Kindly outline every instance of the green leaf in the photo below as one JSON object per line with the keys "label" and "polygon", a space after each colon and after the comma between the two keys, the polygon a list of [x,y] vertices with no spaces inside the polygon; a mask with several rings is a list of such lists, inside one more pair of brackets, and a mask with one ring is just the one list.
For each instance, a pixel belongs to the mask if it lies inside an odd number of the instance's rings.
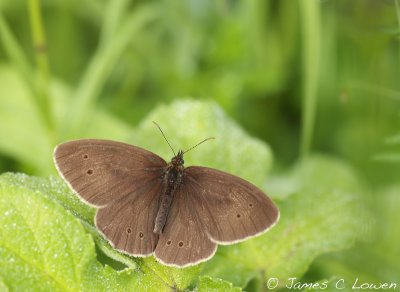
{"label": "green leaf", "polygon": [[226,281],[220,279],[208,277],[209,276],[202,276],[204,277],[199,277],[199,283],[198,281],[197,291],[202,292],[202,291],[211,292],[220,292],[218,291],[225,292],[234,292],[243,291],[239,287],[235,287],[230,283]]}
{"label": "green leaf", "polygon": [[295,164],[291,170],[282,175],[271,177],[267,182],[267,187],[269,192],[282,199],[286,199],[300,190],[304,192],[319,190],[328,190],[341,189],[353,193],[359,193],[361,189],[360,178],[356,175],[355,170],[346,163],[345,162],[332,157],[317,155],[314,156],[306,160],[302,163]]}
{"label": "green leaf", "polygon": [[[169,286],[161,279],[146,271],[129,269],[118,272],[107,266],[103,266],[97,261],[93,241],[76,218],[69,212],[64,209],[54,200],[50,198],[51,192],[45,194],[44,189],[52,190],[41,178],[36,181],[37,188],[34,187],[35,179],[28,179],[23,175],[8,174],[0,176],[0,284],[13,291],[119,291],[134,290],[138,288],[147,289],[151,291],[160,291],[169,290]],[[14,183],[20,179],[20,184]],[[30,184],[29,188],[24,186]]]}
{"label": "green leaf", "polygon": [[16,174],[6,173],[1,176],[10,184],[17,188],[28,189],[33,192],[40,192],[44,196],[55,201],[69,211],[75,216],[89,224],[93,224],[93,220],[95,213],[95,209],[85,204],[75,195],[71,191],[63,180],[57,177],[43,178],[32,177],[22,174]]}
{"label": "green leaf", "polygon": [[173,155],[172,151],[157,128],[152,121],[158,122],[176,153],[180,149],[186,150],[208,137],[215,137],[215,140],[208,141],[187,153],[185,157],[185,165],[199,165],[216,168],[242,177],[259,186],[263,183],[272,164],[272,154],[268,145],[248,135],[232,120],[228,118],[220,107],[213,102],[202,102],[189,99],[174,102],[169,105],[159,106],[144,119],[139,126],[132,140],[135,144],[146,148],[156,153],[168,161]]}
{"label": "green leaf", "polygon": [[321,254],[350,247],[355,240],[361,236],[361,229],[365,216],[364,210],[359,200],[360,189],[356,175],[347,165],[342,162],[323,157],[313,157],[294,167],[291,174],[285,176],[288,182],[294,182],[293,187],[294,192],[290,194],[282,194],[286,199],[278,204],[281,212],[280,222],[269,232],[261,236],[233,246],[219,248],[217,255],[208,263],[203,272],[230,281],[235,285],[243,287],[250,279],[262,272],[265,278],[277,277],[281,286],[285,284],[292,277],[301,277],[315,257]]}
{"label": "green leaf", "polygon": [[400,266],[398,260],[400,257],[400,230],[398,224],[400,221],[400,185],[396,184],[389,187],[374,190],[374,198],[379,198],[372,201],[374,214],[371,217],[376,226],[375,231],[366,242],[361,242],[349,250],[336,253],[332,255],[328,255],[318,258],[312,268],[319,271],[322,276],[335,274],[346,279],[349,282],[353,282],[358,278],[360,283],[364,282],[373,283],[397,283],[400,273]]}

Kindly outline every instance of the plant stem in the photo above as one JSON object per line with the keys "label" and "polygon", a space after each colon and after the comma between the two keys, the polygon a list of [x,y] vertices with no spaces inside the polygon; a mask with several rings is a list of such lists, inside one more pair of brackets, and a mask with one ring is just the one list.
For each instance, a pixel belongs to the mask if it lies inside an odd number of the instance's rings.
{"label": "plant stem", "polygon": [[127,11],[127,7],[129,3],[129,0],[109,0],[106,8],[106,12],[104,16],[103,27],[102,25],[100,40],[100,47],[104,46],[111,41],[121,22],[121,20],[125,19],[124,15]]}
{"label": "plant stem", "polygon": [[395,4],[396,15],[398,24],[398,30],[397,35],[399,35],[400,33],[400,0],[394,0]]}
{"label": "plant stem", "polygon": [[300,155],[301,158],[305,158],[309,153],[311,149],[312,139],[315,122],[315,117],[318,89],[320,56],[320,13],[319,0],[299,0],[301,23],[302,45],[302,73],[303,77],[302,98],[302,111],[301,132]]}
{"label": "plant stem", "polygon": [[51,106],[50,107],[49,88],[50,72],[48,62],[45,34],[43,27],[42,17],[40,7],[40,0],[29,0],[28,3],[29,16],[34,49],[35,53],[35,57],[39,75],[37,88],[35,96],[36,96],[40,111],[43,116],[46,123],[49,129],[52,130],[53,128],[53,120]]}

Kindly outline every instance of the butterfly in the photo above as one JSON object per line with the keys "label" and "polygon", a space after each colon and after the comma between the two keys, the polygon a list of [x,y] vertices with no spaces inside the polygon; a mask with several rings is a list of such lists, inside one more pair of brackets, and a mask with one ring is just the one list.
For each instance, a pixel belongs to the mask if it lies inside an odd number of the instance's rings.
{"label": "butterfly", "polygon": [[179,151],[168,163],[156,154],[139,147],[115,141],[92,139],[83,139],[60,144],[55,148],[54,159],[57,170],[70,187],[83,201],[97,209],[95,220],[96,227],[115,249],[132,256],[141,257],[153,255],[162,264],[179,267],[194,265],[209,259],[215,254],[218,245],[229,245],[263,233],[273,226],[279,220],[279,210],[270,198],[261,190],[247,181],[236,176],[211,168],[199,166],[184,167],[184,151]]}

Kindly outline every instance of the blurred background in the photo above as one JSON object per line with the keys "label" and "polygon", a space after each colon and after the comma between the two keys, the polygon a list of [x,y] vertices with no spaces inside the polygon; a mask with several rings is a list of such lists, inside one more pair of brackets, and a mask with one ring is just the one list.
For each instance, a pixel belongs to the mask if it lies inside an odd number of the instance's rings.
{"label": "blurred background", "polygon": [[188,97],[199,100],[213,100],[234,120],[251,135],[267,142],[274,152],[274,172],[283,171],[311,153],[322,153],[341,158],[358,171],[368,191],[364,194],[378,227],[375,236],[345,252],[319,257],[304,277],[314,280],[335,275],[362,275],[371,281],[399,281],[400,241],[400,107],[400,0],[340,0],[304,1],[276,0],[160,1],[96,0],[22,1],[0,0],[0,172],[14,171],[39,176],[55,174],[51,158],[52,148],[58,143],[72,138],[95,137],[123,140],[153,108],[160,104]]}

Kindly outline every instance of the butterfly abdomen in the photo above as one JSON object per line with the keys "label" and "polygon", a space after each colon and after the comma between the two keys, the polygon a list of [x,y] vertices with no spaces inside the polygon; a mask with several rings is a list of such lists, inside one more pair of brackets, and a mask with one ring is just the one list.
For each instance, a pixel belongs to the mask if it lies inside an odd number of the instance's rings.
{"label": "butterfly abdomen", "polygon": [[163,192],[160,196],[160,201],[155,221],[155,225],[153,231],[153,232],[157,234],[161,234],[167,220],[168,215],[173,198],[174,193],[178,186],[181,184],[183,171],[183,167],[179,167],[170,165],[165,172],[163,179]]}

